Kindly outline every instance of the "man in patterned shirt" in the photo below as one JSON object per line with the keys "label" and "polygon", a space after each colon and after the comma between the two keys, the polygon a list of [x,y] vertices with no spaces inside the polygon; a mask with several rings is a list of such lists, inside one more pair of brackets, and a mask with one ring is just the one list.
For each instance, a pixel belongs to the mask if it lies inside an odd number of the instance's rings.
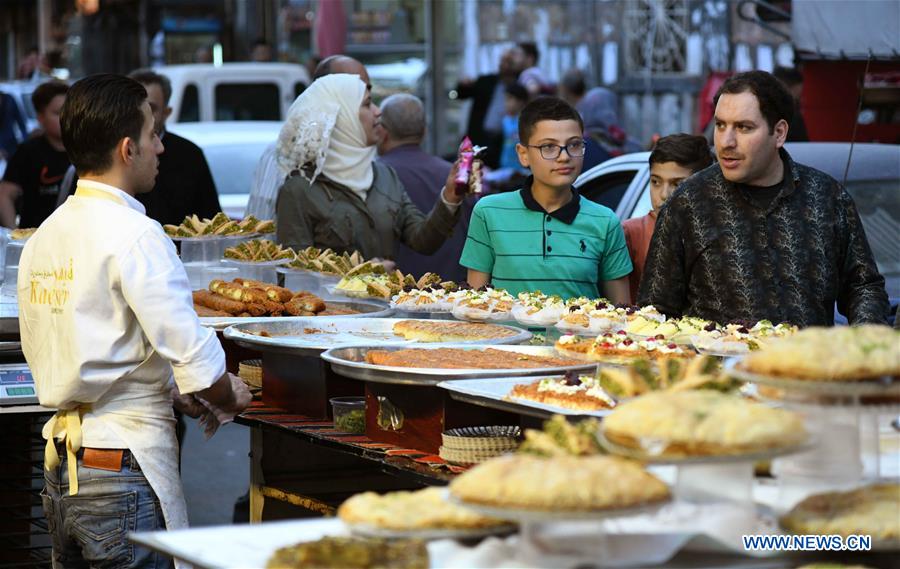
{"label": "man in patterned shirt", "polygon": [[715,98],[714,137],[718,163],[685,180],[661,210],[650,248],[638,300],[641,305],[652,304],[669,316],[692,315],[719,322],[766,319],[805,326],[834,324],[834,304],[850,323],[884,322],[889,309],[883,278],[877,269],[854,202],[840,184],[825,173],[794,162],[783,148],[794,107],[791,95],[780,81],[767,72],[755,71],[734,75],[723,84]]}

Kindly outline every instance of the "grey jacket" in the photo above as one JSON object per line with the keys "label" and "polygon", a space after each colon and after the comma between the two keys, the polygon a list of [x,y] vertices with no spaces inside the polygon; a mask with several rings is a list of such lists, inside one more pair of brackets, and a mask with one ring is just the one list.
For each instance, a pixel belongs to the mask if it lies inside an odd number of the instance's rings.
{"label": "grey jacket", "polygon": [[365,258],[393,258],[398,240],[420,253],[432,254],[440,247],[451,233],[460,216],[459,209],[453,213],[439,198],[427,218],[411,201],[395,171],[384,163],[373,161],[374,178],[365,203],[349,189],[320,176],[311,184],[301,175],[295,172],[286,180],[279,192],[277,202],[277,238],[281,244],[298,249],[314,246],[321,248],[330,248],[338,252],[352,252],[357,249]]}

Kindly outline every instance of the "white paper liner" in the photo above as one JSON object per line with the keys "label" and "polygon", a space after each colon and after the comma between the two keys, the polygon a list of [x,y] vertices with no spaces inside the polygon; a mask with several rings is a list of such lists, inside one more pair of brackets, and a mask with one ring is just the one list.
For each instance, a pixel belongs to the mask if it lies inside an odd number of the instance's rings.
{"label": "white paper liner", "polygon": [[493,309],[485,310],[457,304],[453,308],[451,312],[455,318],[462,320],[477,322],[494,321],[506,321],[511,319],[511,311],[494,312]]}
{"label": "white paper liner", "polygon": [[519,323],[528,326],[536,326],[545,327],[554,326],[562,317],[565,313],[565,306],[553,307],[546,307],[528,315],[529,306],[515,303],[511,311],[512,317]]}

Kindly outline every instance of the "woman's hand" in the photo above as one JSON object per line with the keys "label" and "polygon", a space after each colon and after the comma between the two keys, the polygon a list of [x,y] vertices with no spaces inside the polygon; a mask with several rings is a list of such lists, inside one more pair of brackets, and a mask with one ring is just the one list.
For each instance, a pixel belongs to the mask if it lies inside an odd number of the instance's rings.
{"label": "woman's hand", "polygon": [[444,186],[442,190],[442,196],[445,201],[456,205],[461,204],[465,196],[457,194],[455,188],[456,188],[455,179],[459,165],[459,159],[453,165]]}

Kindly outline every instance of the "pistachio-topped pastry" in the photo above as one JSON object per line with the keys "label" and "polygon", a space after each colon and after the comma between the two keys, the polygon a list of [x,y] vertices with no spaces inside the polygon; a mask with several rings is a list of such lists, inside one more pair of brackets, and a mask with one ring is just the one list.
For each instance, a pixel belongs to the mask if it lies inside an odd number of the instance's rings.
{"label": "pistachio-topped pastry", "polygon": [[259,233],[271,233],[275,231],[274,221],[268,220],[261,221],[251,215],[242,220],[231,220],[224,212],[219,212],[211,219],[201,219],[196,215],[186,216],[180,225],[167,224],[162,227],[169,236],[183,238],[225,236],[243,234],[247,235]]}
{"label": "pistachio-topped pastry", "polygon": [[289,260],[295,257],[294,251],[290,248],[285,248],[269,240],[251,240],[239,244],[233,247],[225,248],[224,258],[247,262],[266,262],[280,260]]}
{"label": "pistachio-topped pastry", "polygon": [[617,457],[600,455],[583,457],[562,455],[546,458],[523,454],[502,456],[482,463],[454,479],[450,485],[450,493],[464,502],[507,508],[547,511],[588,511],[630,508],[658,503],[668,500],[670,495],[666,485],[635,462]]}
{"label": "pistachio-topped pastry", "polygon": [[615,444],[651,456],[662,457],[709,456],[743,454],[794,446],[806,440],[807,434],[800,416],[787,410],[774,408],[733,395],[710,390],[695,390],[656,392],[647,394],[621,404],[603,421],[603,432],[606,439]]}
{"label": "pistachio-topped pastry", "polygon": [[885,325],[866,324],[852,327],[843,326],[828,328],[813,327],[801,331],[791,336],[770,340],[764,348],[750,354],[738,365],[743,369],[757,374],[802,379],[826,381],[856,381],[888,376],[900,377],[900,332]]}

